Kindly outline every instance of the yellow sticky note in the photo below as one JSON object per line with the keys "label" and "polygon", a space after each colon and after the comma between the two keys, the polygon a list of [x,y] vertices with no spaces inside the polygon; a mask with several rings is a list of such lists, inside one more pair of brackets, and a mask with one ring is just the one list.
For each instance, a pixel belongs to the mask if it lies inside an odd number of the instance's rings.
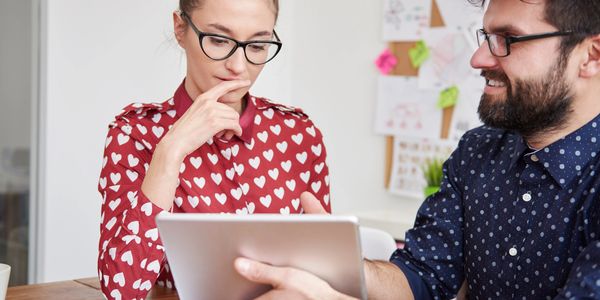
{"label": "yellow sticky note", "polygon": [[410,49],[409,50],[409,55],[411,63],[414,68],[419,68],[430,56],[429,48],[427,46],[425,42],[421,40],[417,42],[416,46]]}
{"label": "yellow sticky note", "polygon": [[441,109],[453,106],[457,103],[458,98],[459,94],[459,90],[457,86],[453,86],[446,89],[441,92],[439,98],[438,97],[437,107]]}

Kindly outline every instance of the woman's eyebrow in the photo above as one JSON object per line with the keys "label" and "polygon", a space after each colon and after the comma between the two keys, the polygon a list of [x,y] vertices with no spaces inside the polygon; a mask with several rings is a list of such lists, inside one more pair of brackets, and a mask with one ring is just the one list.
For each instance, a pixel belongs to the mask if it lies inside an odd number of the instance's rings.
{"label": "woman's eyebrow", "polygon": [[[233,36],[233,31],[227,27],[217,23],[213,23],[206,25],[209,27],[211,27],[224,33],[231,36],[232,34]],[[268,31],[264,30],[266,31],[260,31],[256,33],[255,33],[250,37],[254,38],[252,37],[272,36],[272,32]]]}

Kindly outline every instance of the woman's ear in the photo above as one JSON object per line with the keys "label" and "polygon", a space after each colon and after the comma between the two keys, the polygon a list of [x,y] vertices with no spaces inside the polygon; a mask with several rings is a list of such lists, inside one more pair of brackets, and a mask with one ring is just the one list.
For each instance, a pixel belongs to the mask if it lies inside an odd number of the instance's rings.
{"label": "woman's ear", "polygon": [[182,18],[181,13],[180,11],[174,11],[173,14],[174,34],[177,41],[180,46],[185,49],[184,37],[187,29],[187,22]]}
{"label": "woman's ear", "polygon": [[580,76],[585,78],[589,78],[597,76],[600,72],[600,35],[595,35],[588,38],[586,42],[584,42],[586,46],[586,60],[581,64],[580,69]]}

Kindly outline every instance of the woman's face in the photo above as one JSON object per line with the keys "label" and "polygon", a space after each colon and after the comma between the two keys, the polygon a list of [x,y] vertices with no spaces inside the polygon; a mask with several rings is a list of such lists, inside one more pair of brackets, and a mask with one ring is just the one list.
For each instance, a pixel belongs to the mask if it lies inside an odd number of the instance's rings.
{"label": "woman's face", "polygon": [[[199,8],[188,13],[192,21],[200,31],[228,36],[239,41],[256,40],[271,40],[275,22],[275,13],[272,1],[268,0],[204,0]],[[187,60],[187,67],[186,90],[193,99],[223,81],[234,80],[250,80],[252,85],[265,65],[252,65],[246,59],[242,48],[238,48],[234,54],[225,60],[216,61],[206,56],[200,46],[198,36],[179,15],[175,14],[175,33],[180,46],[185,49]],[[250,87],[235,90],[221,97],[219,101],[241,111],[241,100]]]}

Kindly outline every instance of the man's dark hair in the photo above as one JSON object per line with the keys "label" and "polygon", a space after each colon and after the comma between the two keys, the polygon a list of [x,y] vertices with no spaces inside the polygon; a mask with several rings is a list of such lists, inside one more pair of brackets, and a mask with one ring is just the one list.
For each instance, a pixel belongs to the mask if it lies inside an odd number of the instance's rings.
{"label": "man's dark hair", "polygon": [[[573,31],[575,34],[563,37],[560,50],[563,57],[568,56],[572,50],[588,36],[600,33],[600,0],[520,0],[523,2],[528,3],[533,5],[545,2],[546,3],[544,20],[554,26],[560,31]],[[471,4],[479,5],[483,7],[488,0],[468,0]]]}

